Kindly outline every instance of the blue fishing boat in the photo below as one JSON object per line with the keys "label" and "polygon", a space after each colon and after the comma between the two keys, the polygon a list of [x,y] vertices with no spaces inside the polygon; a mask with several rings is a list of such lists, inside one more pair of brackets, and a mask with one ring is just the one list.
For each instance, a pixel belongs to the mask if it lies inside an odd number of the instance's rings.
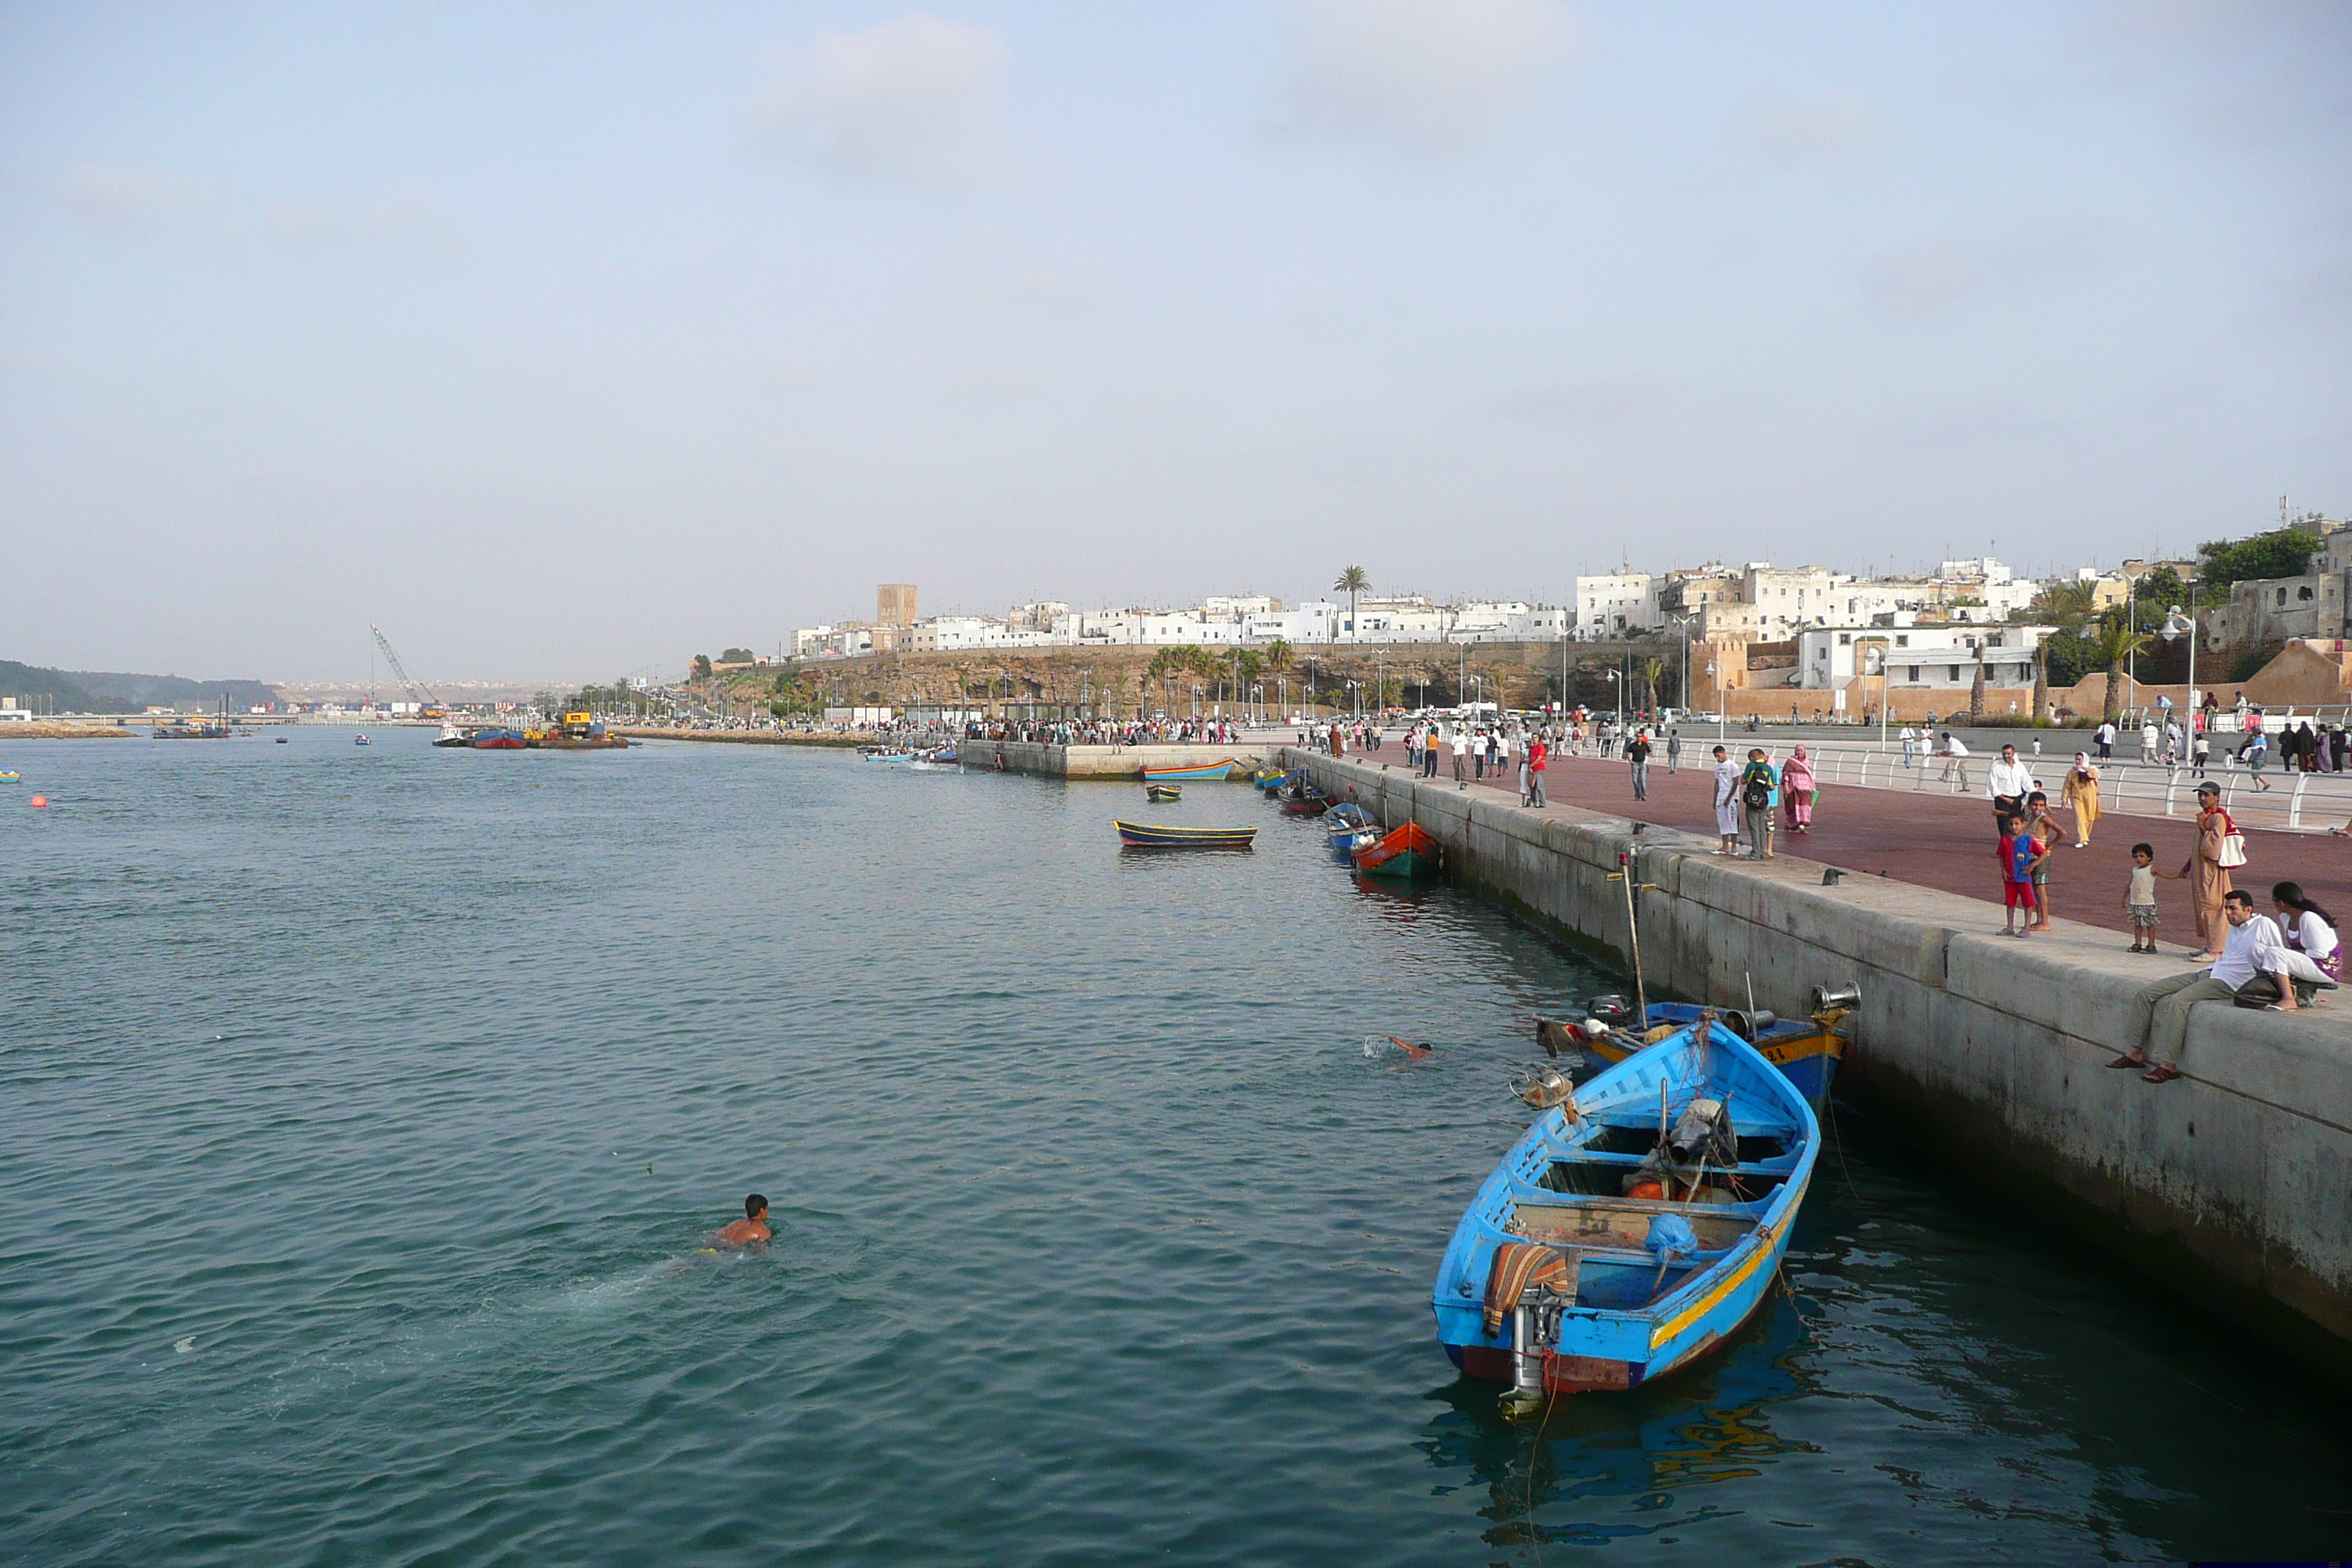
{"label": "blue fishing boat", "polygon": [[1768,1300],[1818,1152],[1819,1128],[1810,1104],[1783,1074],[1710,1013],[1575,1088],[1556,1069],[1534,1068],[1519,1088],[1541,1113],[1481,1187],[1459,1224],[1434,1279],[1433,1300],[1441,1344],[1465,1374],[1510,1384],[1507,1405],[1524,1411],[1558,1394],[1634,1388],[1696,1361],[1721,1343]]}
{"label": "blue fishing boat", "polygon": [[1252,780],[1262,791],[1271,797],[1286,787],[1304,781],[1307,776],[1303,769],[1282,773],[1261,770]]}
{"label": "blue fishing boat", "polygon": [[1174,767],[1143,767],[1140,771],[1141,778],[1147,784],[1157,782],[1182,783],[1191,782],[1221,782],[1228,777],[1233,769],[1240,765],[1234,759],[1228,757],[1212,763]]}
{"label": "blue fishing boat", "polygon": [[1125,847],[1142,848],[1213,848],[1251,849],[1257,827],[1190,827],[1139,824],[1115,819],[1114,824]]}
{"label": "blue fishing boat", "polygon": [[1351,802],[1344,802],[1331,807],[1321,819],[1329,847],[1339,860],[1352,865],[1355,851],[1376,844],[1383,833],[1360,805]]}
{"label": "blue fishing boat", "polygon": [[[1724,1009],[1717,1014],[1723,1024],[1780,1069],[1803,1096],[1818,1108],[1828,1094],[1848,1046],[1844,1023],[1860,1003],[1859,991],[1849,985],[1841,989],[1815,986],[1807,1019],[1780,1018],[1769,1010]],[[1664,1026],[1680,1027],[1696,1022],[1707,1010],[1692,1004],[1651,1002],[1647,1006],[1647,1031],[1631,1028],[1633,1010],[1618,996],[1594,998],[1590,1015],[1580,1019],[1537,1018],[1538,1040],[1556,1054],[1564,1046],[1604,1065],[1622,1061],[1641,1048],[1643,1036]]]}

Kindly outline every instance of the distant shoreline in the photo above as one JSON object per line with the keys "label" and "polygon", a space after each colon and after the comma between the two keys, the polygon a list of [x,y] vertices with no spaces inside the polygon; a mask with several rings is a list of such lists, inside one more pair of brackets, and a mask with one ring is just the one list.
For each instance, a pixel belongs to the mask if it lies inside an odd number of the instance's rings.
{"label": "distant shoreline", "polygon": [[0,740],[28,739],[134,738],[133,731],[114,725],[96,722],[39,721],[0,722]]}
{"label": "distant shoreline", "polygon": [[826,731],[726,731],[626,726],[611,728],[611,732],[636,740],[664,740],[749,744],[793,745],[836,748],[850,748],[876,742],[877,737],[871,733]]}

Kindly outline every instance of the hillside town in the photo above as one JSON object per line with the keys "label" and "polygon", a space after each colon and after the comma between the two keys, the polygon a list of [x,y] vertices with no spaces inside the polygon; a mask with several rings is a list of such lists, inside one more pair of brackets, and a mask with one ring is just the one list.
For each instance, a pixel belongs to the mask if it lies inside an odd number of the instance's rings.
{"label": "hillside town", "polygon": [[[1233,667],[1232,697],[1268,650],[1313,652],[1329,666],[1334,689],[1350,681],[1427,699],[1453,664],[1454,700],[1465,700],[1475,669],[1485,695],[1511,694],[1549,680],[1549,696],[1585,701],[1592,690],[1737,714],[1833,721],[1973,713],[2026,720],[2080,718],[2218,700],[2320,706],[2352,702],[2352,650],[2346,622],[2352,597],[2352,528],[2282,499],[2279,526],[2258,535],[2207,542],[2193,558],[2132,559],[2036,580],[1992,555],[1944,561],[1915,576],[1865,576],[1821,564],[1724,563],[1578,576],[1562,604],[1529,599],[1456,599],[1379,591],[1361,566],[1339,571],[1328,597],[1212,596],[1183,609],[1138,606],[1079,609],[1059,600],[1015,604],[1004,615],[920,614],[916,584],[881,584],[874,617],[799,628],[772,659],[735,649],[718,675],[782,663],[804,671],[940,655],[959,668],[999,666],[1007,695],[1038,696],[1039,679],[1016,677],[1014,663],[1156,649],[1155,675],[1181,658],[1208,675]],[[1417,682],[1391,672],[1424,669]]]}

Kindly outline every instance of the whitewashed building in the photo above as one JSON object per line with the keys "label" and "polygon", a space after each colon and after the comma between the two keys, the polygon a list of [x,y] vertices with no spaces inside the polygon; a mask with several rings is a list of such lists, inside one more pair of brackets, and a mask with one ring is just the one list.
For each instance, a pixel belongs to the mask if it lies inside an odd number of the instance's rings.
{"label": "whitewashed building", "polygon": [[2017,687],[2032,685],[2034,651],[2055,628],[2033,626],[1972,626],[1965,625],[1914,626],[1907,627],[1839,626],[1810,628],[1798,634],[1797,685],[1807,689],[1832,689],[1845,687],[1860,672],[1875,681],[1882,672],[1877,664],[1883,651],[1891,689],[1966,689],[1972,686],[1981,649],[1988,687]]}

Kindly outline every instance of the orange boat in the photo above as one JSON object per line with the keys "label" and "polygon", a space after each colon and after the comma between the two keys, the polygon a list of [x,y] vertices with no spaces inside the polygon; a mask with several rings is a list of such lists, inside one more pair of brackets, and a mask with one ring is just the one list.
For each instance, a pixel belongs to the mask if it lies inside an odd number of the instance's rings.
{"label": "orange boat", "polygon": [[1439,848],[1433,836],[1410,820],[1352,857],[1359,872],[1385,879],[1412,879],[1436,875],[1439,868]]}

